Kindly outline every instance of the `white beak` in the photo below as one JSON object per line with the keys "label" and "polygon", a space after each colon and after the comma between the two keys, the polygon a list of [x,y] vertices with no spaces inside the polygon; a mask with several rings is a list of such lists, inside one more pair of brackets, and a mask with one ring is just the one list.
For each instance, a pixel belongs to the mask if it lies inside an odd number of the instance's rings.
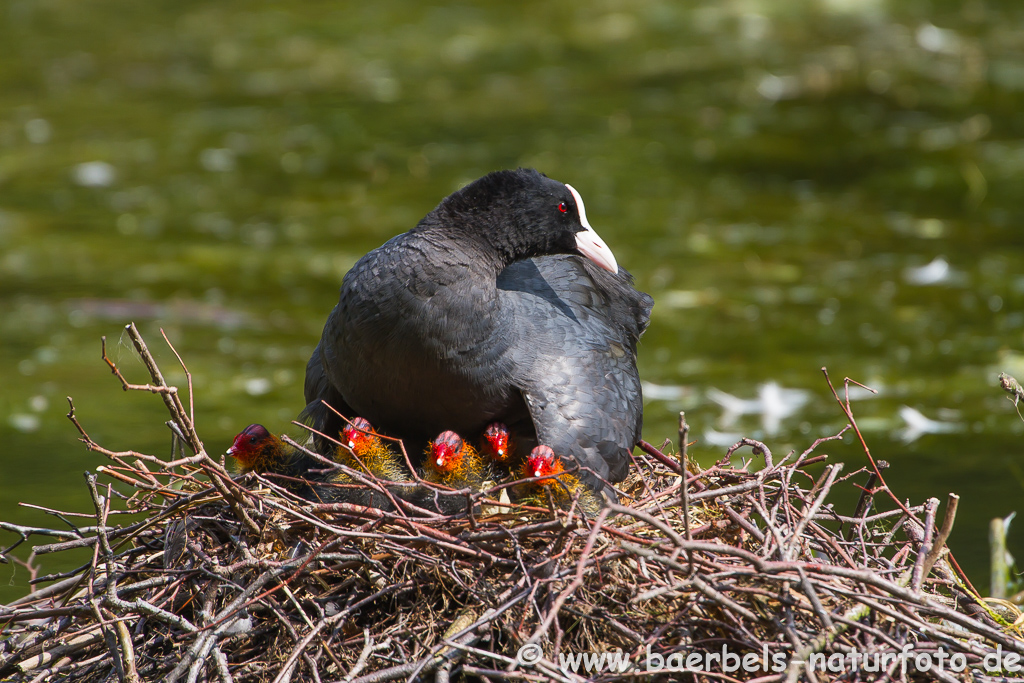
{"label": "white beak", "polygon": [[582,197],[573,187],[567,184],[566,186],[574,197],[578,208],[580,221],[584,229],[576,234],[576,247],[586,257],[600,267],[613,273],[618,273],[617,262],[609,247],[590,225],[587,219]]}

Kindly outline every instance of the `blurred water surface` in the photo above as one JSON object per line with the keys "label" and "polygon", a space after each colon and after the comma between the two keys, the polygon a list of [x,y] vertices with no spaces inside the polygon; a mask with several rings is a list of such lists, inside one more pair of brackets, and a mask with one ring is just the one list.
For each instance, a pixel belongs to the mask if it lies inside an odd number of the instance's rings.
{"label": "blurred water surface", "polygon": [[[492,169],[532,165],[581,190],[591,221],[657,304],[639,359],[648,390],[645,437],[656,444],[674,435],[678,410],[686,410],[700,459],[709,463],[740,435],[762,438],[780,455],[839,430],[845,422],[819,370],[826,365],[838,386],[847,375],[880,391],[853,404],[873,454],[892,463],[886,478],[901,498],[963,496],[952,549],[982,588],[987,584],[987,522],[1018,508],[1024,483],[1020,443],[1024,424],[994,383],[1001,369],[1024,377],[1024,204],[1024,6],[1010,0],[706,2],[623,1],[445,5],[394,1],[156,3],[9,0],[0,4],[0,355],[1,519],[41,526],[61,523],[17,502],[88,512],[82,473],[103,462],[83,449],[65,415],[70,395],[89,435],[109,448],[169,454],[164,408],[155,396],[122,392],[100,359],[100,336],[133,382],[149,380],[120,331],[132,319],[141,327],[170,381],[184,387],[184,375],[158,336],[162,327],[185,359],[194,380],[197,426],[210,452],[223,452],[233,434],[252,421],[283,431],[301,408],[303,370],[345,272],[361,254],[411,226],[446,194]],[[24,593],[28,577],[23,567],[1,566],[0,601]],[[852,438],[821,448],[854,470],[866,460]],[[1014,528],[1010,538],[1021,555],[1023,534]]]}

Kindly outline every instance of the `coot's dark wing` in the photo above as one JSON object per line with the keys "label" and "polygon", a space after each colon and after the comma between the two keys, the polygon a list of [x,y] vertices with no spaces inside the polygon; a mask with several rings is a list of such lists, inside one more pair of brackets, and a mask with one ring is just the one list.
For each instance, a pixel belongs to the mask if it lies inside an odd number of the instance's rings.
{"label": "coot's dark wing", "polygon": [[415,458],[424,444],[444,430],[453,430],[467,435],[481,432],[489,421],[504,419],[515,404],[525,419],[519,390],[508,383],[511,365],[506,336],[493,324],[498,305],[494,286],[495,268],[489,278],[482,249],[433,234],[405,233],[362,258],[345,277],[338,304],[327,319],[321,341],[308,366],[305,388],[308,414],[329,421],[332,416],[315,403],[322,398],[349,415],[361,415],[386,434],[402,438]]}
{"label": "coot's dark wing", "polygon": [[[338,415],[324,404],[325,401],[342,415],[351,418],[356,416],[353,410],[348,405],[328,377],[322,361],[321,348],[324,342],[322,340],[315,349],[307,365],[304,387],[304,393],[307,404],[299,417],[316,430],[333,438],[338,438],[338,433],[347,425]],[[330,447],[324,444],[325,449]]]}
{"label": "coot's dark wing", "polygon": [[581,470],[580,478],[597,490],[603,489],[598,477],[614,482],[622,481],[628,473],[631,452],[642,433],[642,392],[636,365],[636,345],[648,322],[653,299],[633,288],[631,276],[623,270],[614,275],[577,256],[551,256],[512,263],[500,274],[497,283],[504,313],[511,317],[518,342],[511,347],[516,369],[513,381],[521,389],[535,427],[538,442],[549,446],[559,455],[572,458],[598,475]]}

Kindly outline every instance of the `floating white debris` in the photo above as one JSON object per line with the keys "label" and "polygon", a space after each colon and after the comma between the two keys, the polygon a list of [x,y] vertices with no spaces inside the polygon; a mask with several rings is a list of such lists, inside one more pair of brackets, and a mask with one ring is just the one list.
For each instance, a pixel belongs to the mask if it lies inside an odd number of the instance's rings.
{"label": "floating white debris", "polygon": [[738,16],[740,37],[745,41],[755,42],[765,39],[770,33],[772,26],[771,20],[766,16],[752,12],[744,12]]}
{"label": "floating white debris", "polygon": [[905,428],[898,430],[897,434],[904,444],[912,443],[925,434],[951,433],[962,431],[963,427],[962,423],[943,421],[938,421],[928,418],[919,411],[908,406],[902,406],[899,410],[899,414],[906,424]]}
{"label": "floating white debris", "polygon": [[924,23],[917,29],[915,37],[918,44],[923,49],[934,53],[957,54],[960,49],[960,37],[955,31],[937,27],[930,23]]}
{"label": "floating white debris", "polygon": [[111,164],[101,161],[92,161],[78,164],[73,168],[72,175],[73,181],[78,185],[85,187],[107,187],[113,184],[116,178],[116,170]]}
{"label": "floating white debris", "polygon": [[714,387],[710,387],[706,393],[708,398],[722,407],[725,411],[725,415],[730,416],[731,419],[722,421],[730,423],[734,422],[736,417],[746,414],[755,414],[760,412],[760,403],[759,399],[748,400],[742,399],[722,391]]}
{"label": "floating white debris", "polygon": [[673,308],[679,308],[684,309],[695,308],[709,303],[712,298],[708,296],[705,292],[689,290],[671,290],[662,294],[659,298],[658,305],[663,305]]}
{"label": "floating white debris", "polygon": [[713,429],[707,429],[704,433],[704,444],[712,446],[723,447],[728,447],[733,445],[743,438],[742,434],[734,432],[719,432]]}
{"label": "floating white debris", "polygon": [[234,150],[227,148],[206,148],[201,151],[199,157],[199,161],[204,170],[211,172],[221,172],[221,173],[234,171],[236,167]]}
{"label": "floating white debris", "polygon": [[947,261],[942,256],[938,256],[926,265],[918,267],[909,267],[904,269],[903,276],[906,281],[911,284],[926,286],[942,283],[950,279],[951,275],[951,270]]}
{"label": "floating white debris", "polygon": [[809,401],[809,391],[783,388],[778,383],[771,381],[758,386],[758,397],[754,399],[742,399],[712,387],[707,390],[707,397],[725,410],[720,421],[723,426],[731,426],[739,416],[747,414],[761,414],[763,430],[769,435],[777,435],[782,420],[795,413]]}
{"label": "floating white debris", "polygon": [[272,387],[271,381],[266,378],[258,377],[246,380],[244,386],[246,393],[252,396],[259,396],[268,393]]}
{"label": "floating white debris", "polygon": [[8,422],[17,431],[28,433],[37,431],[41,425],[41,420],[39,416],[31,414],[21,413],[10,414]]}
{"label": "floating white debris", "polygon": [[52,128],[50,124],[46,119],[40,118],[36,118],[25,122],[24,129],[26,137],[32,144],[45,144],[51,139],[52,133]]}
{"label": "floating white debris", "polygon": [[642,381],[643,396],[645,400],[678,401],[682,399],[691,392],[686,387],[671,385],[660,385],[650,382]]}
{"label": "floating white debris", "polygon": [[757,86],[757,92],[765,99],[773,102],[786,99],[792,99],[800,95],[801,87],[800,80],[793,76],[777,76],[769,73],[763,76]]}

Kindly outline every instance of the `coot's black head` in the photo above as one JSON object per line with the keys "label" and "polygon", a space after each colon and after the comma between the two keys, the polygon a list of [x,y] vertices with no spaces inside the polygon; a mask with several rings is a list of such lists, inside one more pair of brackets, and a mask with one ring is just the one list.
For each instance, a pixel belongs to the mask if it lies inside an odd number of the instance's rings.
{"label": "coot's black head", "polygon": [[445,229],[480,239],[496,252],[504,263],[540,255],[567,253],[581,254],[606,270],[617,273],[617,263],[611,251],[589,224],[581,195],[570,186],[549,178],[532,168],[492,172],[449,196],[422,222],[420,226]]}

